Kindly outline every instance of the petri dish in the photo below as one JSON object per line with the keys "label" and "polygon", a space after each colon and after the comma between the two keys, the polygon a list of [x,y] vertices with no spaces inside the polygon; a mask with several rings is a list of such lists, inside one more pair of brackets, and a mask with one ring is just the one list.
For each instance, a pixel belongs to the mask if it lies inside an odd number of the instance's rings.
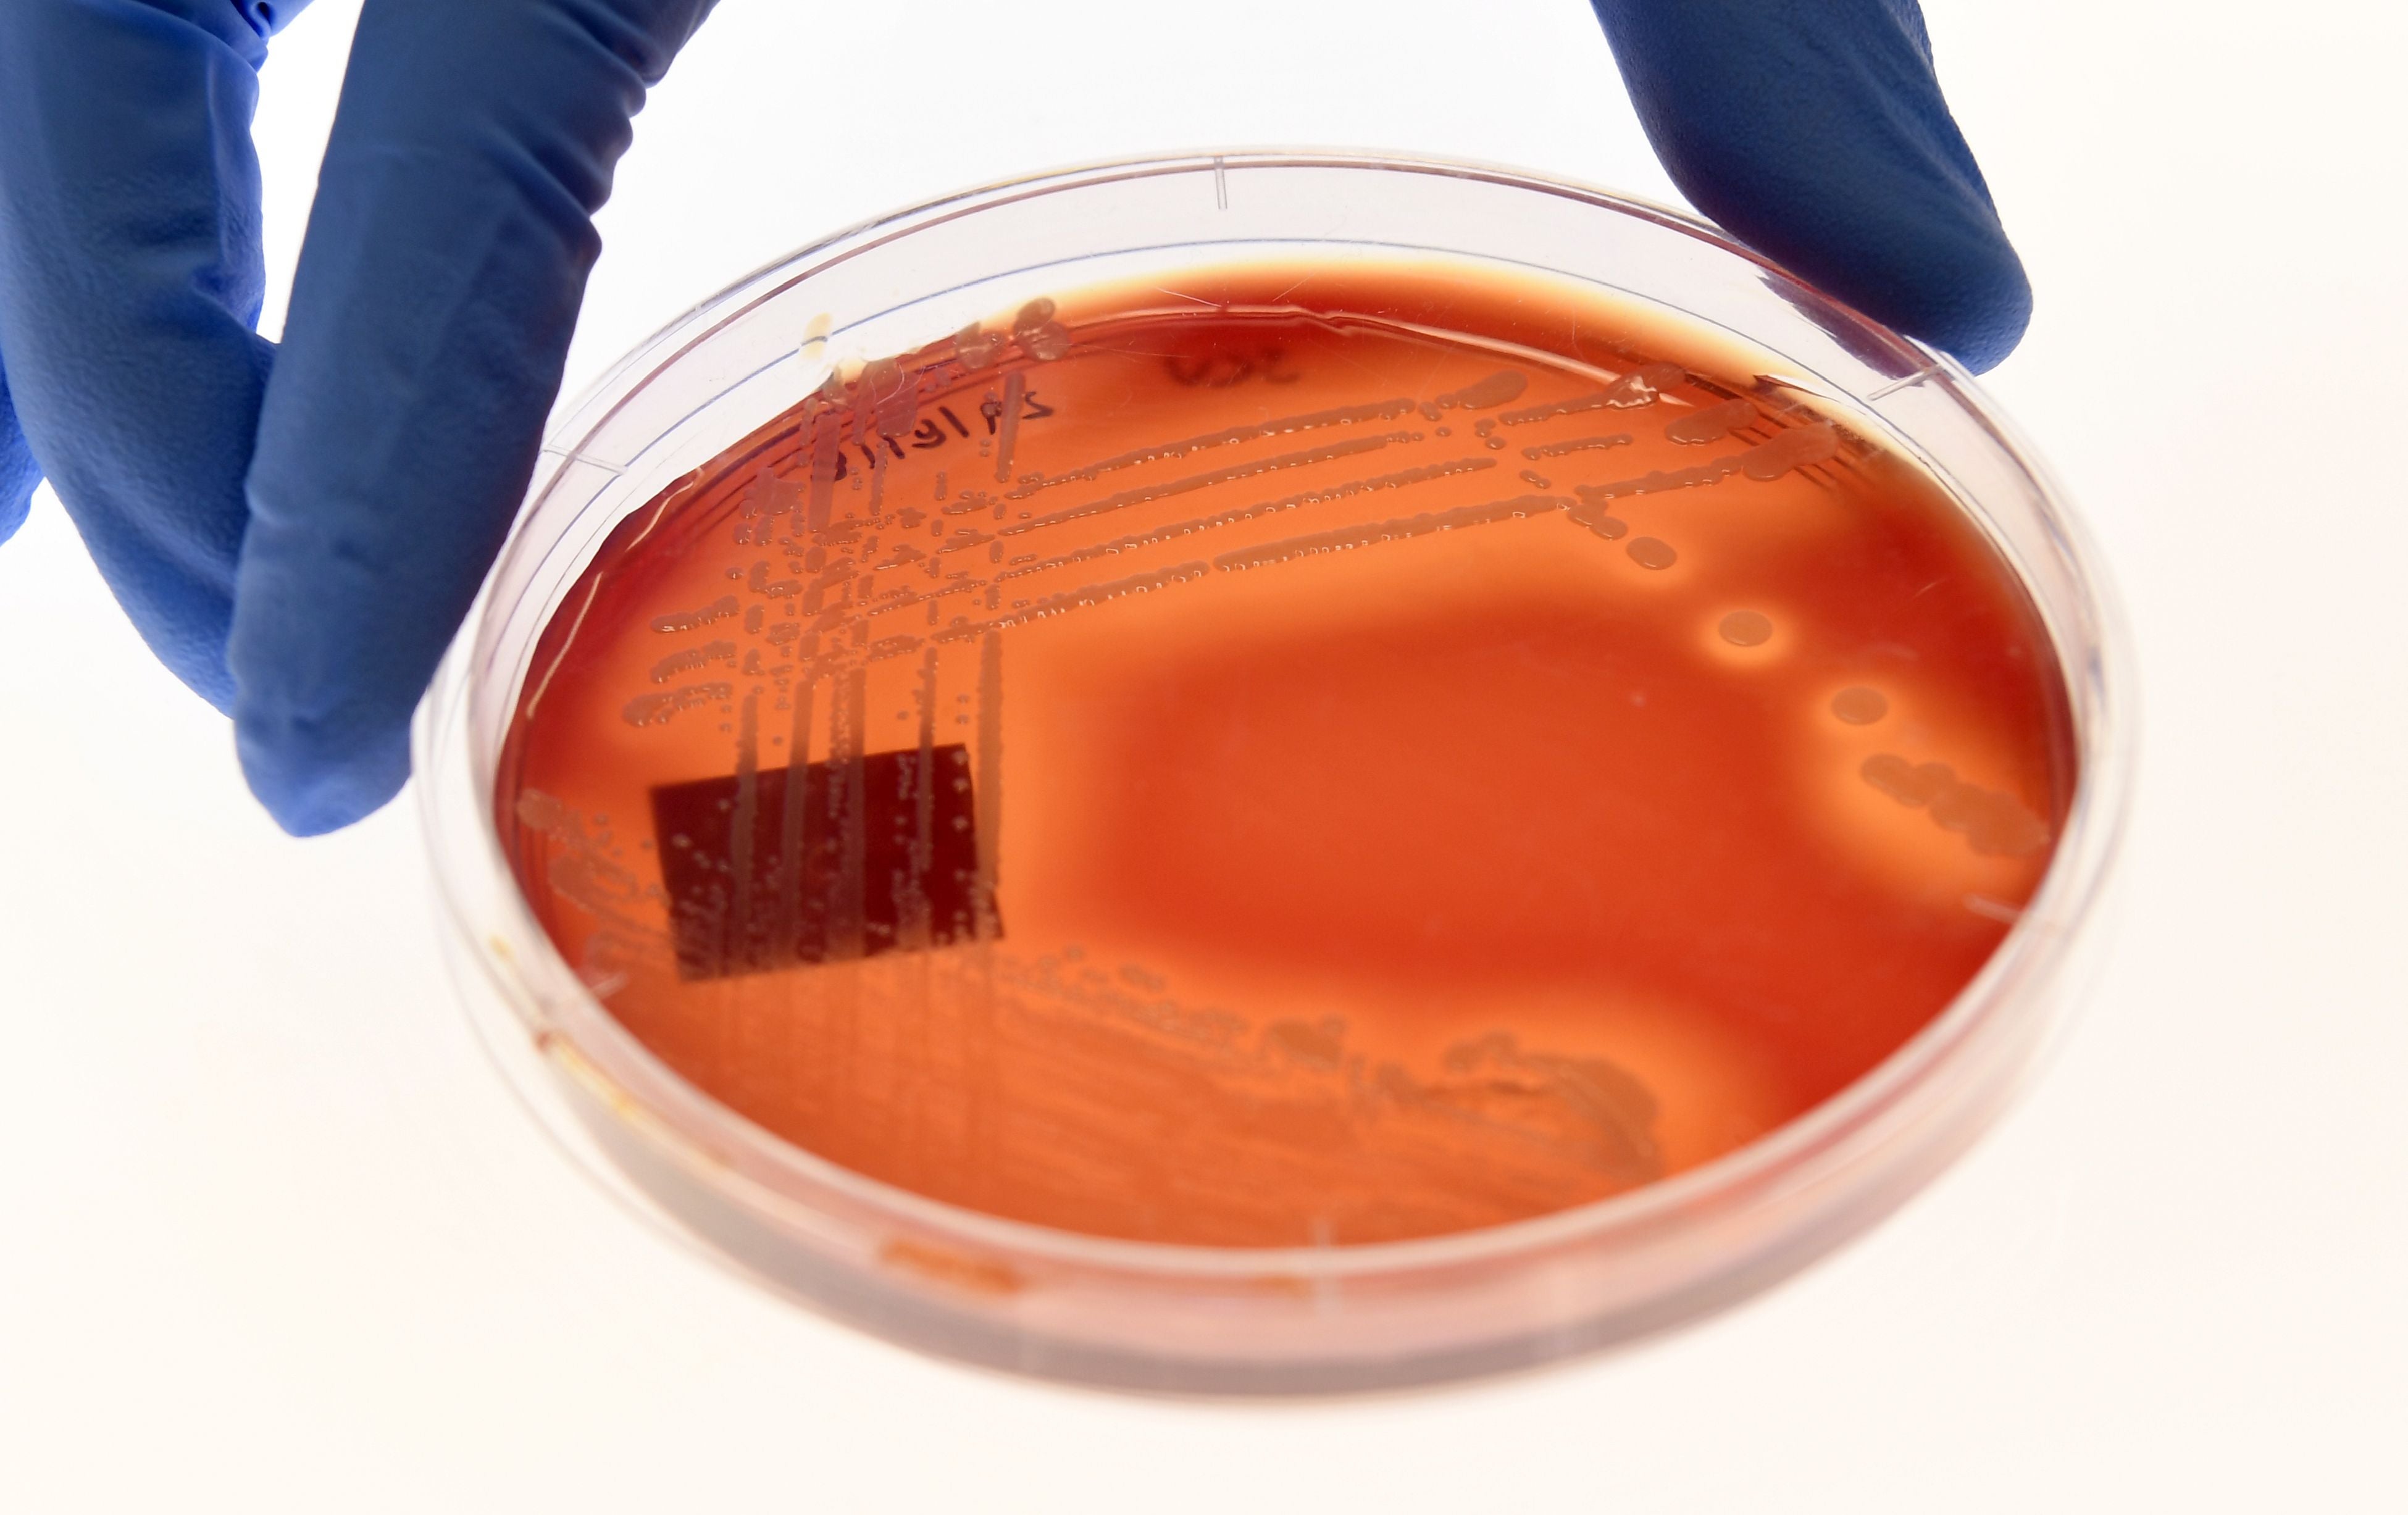
{"label": "petri dish", "polygon": [[1234,153],[1113,164],[980,189],[860,226],[755,273],[653,337],[564,413],[512,536],[420,713],[417,769],[457,977],[488,1048],[546,1128],[630,1207],[714,1257],[833,1316],[934,1352],[1059,1379],[1176,1392],[1299,1394],[1403,1386],[1533,1365],[1666,1327],[1760,1290],[1877,1221],[1971,1142],[2038,1065],[2079,989],[2121,822],[2131,748],[2129,677],[2109,593],[2062,496],[1965,374],[1677,213],[1523,172],[1357,154]]}

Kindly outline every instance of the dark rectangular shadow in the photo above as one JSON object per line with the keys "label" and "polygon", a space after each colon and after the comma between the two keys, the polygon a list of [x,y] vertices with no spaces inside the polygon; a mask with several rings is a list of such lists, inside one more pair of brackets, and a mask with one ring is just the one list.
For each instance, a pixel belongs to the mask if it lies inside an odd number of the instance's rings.
{"label": "dark rectangular shadow", "polygon": [[951,744],[887,752],[827,763],[779,768],[657,787],[650,794],[655,836],[670,908],[680,977],[697,980],[948,945],[984,934],[999,935],[991,903],[982,911],[976,811],[967,749]]}

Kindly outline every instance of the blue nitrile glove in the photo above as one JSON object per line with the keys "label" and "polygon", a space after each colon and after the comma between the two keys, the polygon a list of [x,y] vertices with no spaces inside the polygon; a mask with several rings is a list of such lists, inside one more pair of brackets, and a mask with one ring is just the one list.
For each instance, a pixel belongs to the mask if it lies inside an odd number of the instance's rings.
{"label": "blue nitrile glove", "polygon": [[[501,542],[528,481],[597,242],[592,224],[641,102],[713,0],[366,0],[279,351],[251,333],[263,289],[257,167],[247,136],[266,38],[307,0],[0,0],[0,538],[21,522],[36,475],[48,474],[131,620],[169,668],[232,717],[250,784],[280,822],[299,835],[338,828],[379,808],[407,779],[408,717]],[[1913,0],[1595,0],[1648,131],[1683,191],[1742,238],[1879,318],[1985,367],[2013,347],[2029,295],[1971,160],[1941,101]]]}
{"label": "blue nitrile glove", "polygon": [[2004,359],[2021,338],[2030,316],[2031,292],[1972,156],[1948,111],[1933,70],[1930,44],[1916,0],[1593,0],[1642,124],[1665,168],[1693,204],[1733,236],[1831,294],[1985,372]]}

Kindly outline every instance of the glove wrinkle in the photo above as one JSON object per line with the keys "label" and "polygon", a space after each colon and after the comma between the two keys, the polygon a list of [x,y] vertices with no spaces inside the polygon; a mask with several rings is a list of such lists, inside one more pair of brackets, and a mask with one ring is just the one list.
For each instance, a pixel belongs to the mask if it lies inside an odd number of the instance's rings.
{"label": "glove wrinkle", "polygon": [[265,41],[230,0],[47,0],[0,6],[0,343],[23,449],[51,481],[107,580],[143,637],[179,677],[222,710],[233,696],[223,653],[246,512],[241,484],[273,350],[252,332],[264,293],[257,163],[248,137]]}
{"label": "glove wrinkle", "polygon": [[717,0],[556,0],[561,17],[583,30],[595,43],[621,59],[647,89],[663,80],[673,59],[698,28]]}
{"label": "glove wrinkle", "polygon": [[265,61],[267,30],[263,29],[253,13],[262,7],[253,0],[102,0],[89,8],[105,11],[148,9],[182,25],[201,31],[217,43],[235,53],[253,72]]}

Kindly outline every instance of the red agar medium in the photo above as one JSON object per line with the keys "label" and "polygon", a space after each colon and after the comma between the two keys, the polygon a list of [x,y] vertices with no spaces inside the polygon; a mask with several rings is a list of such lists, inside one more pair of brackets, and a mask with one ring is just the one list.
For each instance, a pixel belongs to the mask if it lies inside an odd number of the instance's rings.
{"label": "red agar medium", "polygon": [[1693,323],[1552,283],[1426,264],[1240,265],[1039,300],[924,349],[848,371],[622,522],[563,601],[537,649],[504,749],[495,807],[518,880],[545,931],[620,1023],[695,1086],[782,1139],[873,1179],[975,1210],[1100,1236],[1235,1247],[1366,1243],[1443,1235],[1563,1210],[1696,1166],[1766,1134],[1862,1076],[1944,1008],[1993,953],[2045,872],[2076,781],[2069,697],[2046,628],[2015,574],[1949,493],[1857,417],[1784,380],[1781,362]]}

